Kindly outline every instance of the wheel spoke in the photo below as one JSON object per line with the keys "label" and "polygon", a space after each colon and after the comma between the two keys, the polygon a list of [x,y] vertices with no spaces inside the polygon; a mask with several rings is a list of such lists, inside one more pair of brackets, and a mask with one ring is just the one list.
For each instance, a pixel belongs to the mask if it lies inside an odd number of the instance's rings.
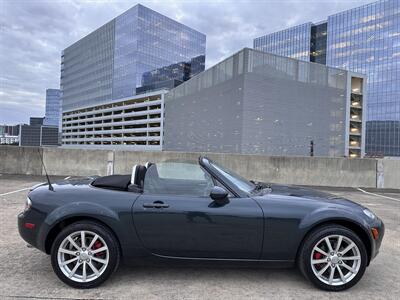
{"label": "wheel spoke", "polygon": [[359,260],[362,258],[359,256],[350,256],[346,257],[341,257],[341,260]]}
{"label": "wheel spoke", "polygon": [[69,275],[70,278],[73,277],[80,264],[78,261],[72,270]]}
{"label": "wheel spoke", "polygon": [[337,268],[341,279],[343,283],[346,283],[346,278],[345,278],[341,269],[339,265]]}
{"label": "wheel spoke", "polygon": [[336,247],[336,252],[338,252],[340,248],[343,238],[343,236],[339,236],[338,241]]}
{"label": "wheel spoke", "polygon": [[87,265],[85,261],[83,264],[82,279],[85,283],[86,280],[87,278],[86,268],[86,264]]}
{"label": "wheel spoke", "polygon": [[98,239],[98,235],[96,233],[95,235],[91,241],[88,247],[88,249],[92,249],[92,247],[97,239]]}
{"label": "wheel spoke", "polygon": [[68,265],[68,264],[77,260],[78,260],[78,257],[75,257],[71,259],[63,262],[60,264],[63,266]]}
{"label": "wheel spoke", "polygon": [[311,261],[312,264],[318,264],[327,263],[327,261],[325,257],[324,259],[320,259],[314,260]]}
{"label": "wheel spoke", "polygon": [[355,270],[351,267],[344,263],[343,262],[342,266],[350,271],[350,272],[355,273],[356,273],[356,270]]}
{"label": "wheel spoke", "polygon": [[77,249],[78,251],[80,248],[71,237],[72,236],[68,236],[68,240],[71,244],[71,245]]}
{"label": "wheel spoke", "polygon": [[333,281],[335,270],[335,268],[331,268],[329,279],[329,284],[331,285]]}
{"label": "wheel spoke", "polygon": [[333,250],[332,246],[328,237],[327,238],[326,236],[325,241],[328,247],[329,251],[330,252],[334,251]]}
{"label": "wheel spoke", "polygon": [[99,272],[97,268],[90,262],[86,263],[88,264],[95,274],[97,276],[99,276]]}
{"label": "wheel spoke", "polygon": [[314,250],[320,253],[325,256],[328,256],[328,253],[327,253],[318,247],[316,246]]}
{"label": "wheel spoke", "polygon": [[326,266],[319,271],[318,274],[320,276],[329,268],[330,264],[326,264]]}
{"label": "wheel spoke", "polygon": [[353,247],[357,246],[352,242],[351,241],[350,245],[349,245],[342,251],[341,252],[342,256],[343,255],[353,248]]}
{"label": "wheel spoke", "polygon": [[103,246],[103,247],[93,250],[92,251],[93,255],[94,254],[104,251],[108,249],[106,246]]}
{"label": "wheel spoke", "polygon": [[107,260],[105,259],[101,259],[96,257],[92,257],[92,260],[99,262],[103,264],[106,264],[107,262]]}
{"label": "wheel spoke", "polygon": [[81,231],[81,246],[82,248],[86,247],[85,244],[85,232],[83,231]]}
{"label": "wheel spoke", "polygon": [[76,251],[73,251],[62,248],[61,249],[60,247],[59,252],[75,256],[76,255]]}

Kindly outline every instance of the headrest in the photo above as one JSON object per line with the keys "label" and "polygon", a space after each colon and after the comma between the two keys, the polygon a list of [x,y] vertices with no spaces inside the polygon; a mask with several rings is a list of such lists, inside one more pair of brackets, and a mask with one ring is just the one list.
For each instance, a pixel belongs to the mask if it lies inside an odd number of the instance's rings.
{"label": "headrest", "polygon": [[145,166],[139,165],[134,165],[133,169],[132,170],[131,180],[131,184],[136,185],[139,187],[143,187],[145,175],[147,170]]}
{"label": "headrest", "polygon": [[135,184],[135,180],[137,172],[138,166],[139,165],[134,165],[132,169],[131,182],[131,184]]}

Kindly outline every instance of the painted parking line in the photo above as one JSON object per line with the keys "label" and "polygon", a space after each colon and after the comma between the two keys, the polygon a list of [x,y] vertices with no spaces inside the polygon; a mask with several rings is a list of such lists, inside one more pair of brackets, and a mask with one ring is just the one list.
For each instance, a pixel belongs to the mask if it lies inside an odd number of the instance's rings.
{"label": "painted parking line", "polygon": [[31,187],[26,187],[28,188],[25,188],[9,192],[1,194],[0,195],[1,196],[5,196],[11,194],[16,193],[27,190],[31,189]]}
{"label": "painted parking line", "polygon": [[357,190],[358,190],[366,194],[367,194],[383,198],[391,200],[398,202],[400,202],[400,199],[386,196],[374,193],[368,192],[360,188],[357,188]]}

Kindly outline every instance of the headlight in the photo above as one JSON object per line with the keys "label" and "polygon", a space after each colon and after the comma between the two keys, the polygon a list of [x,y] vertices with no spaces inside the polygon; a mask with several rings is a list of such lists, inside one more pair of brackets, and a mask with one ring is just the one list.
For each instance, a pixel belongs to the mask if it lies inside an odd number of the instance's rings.
{"label": "headlight", "polygon": [[363,211],[365,215],[367,215],[369,218],[374,219],[376,218],[375,214],[373,213],[368,209],[364,209]]}
{"label": "headlight", "polygon": [[25,212],[27,211],[31,208],[32,204],[32,203],[29,197],[27,197],[25,203],[24,213]]}

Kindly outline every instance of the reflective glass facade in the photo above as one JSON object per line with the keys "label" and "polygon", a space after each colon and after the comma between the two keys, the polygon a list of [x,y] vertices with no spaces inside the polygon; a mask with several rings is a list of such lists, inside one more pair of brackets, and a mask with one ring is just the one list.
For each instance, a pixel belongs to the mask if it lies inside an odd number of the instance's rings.
{"label": "reflective glass facade", "polygon": [[400,133],[399,129],[400,119],[400,1],[396,0],[376,2],[328,17],[328,49],[327,64],[333,66],[363,73],[368,75],[367,94],[367,128],[366,151],[369,156],[400,156]]}
{"label": "reflective glass facade", "polygon": [[46,99],[45,118],[43,122],[44,125],[55,126],[59,127],[59,124],[61,116],[61,105],[60,90],[58,89],[47,89],[46,92]]}
{"label": "reflective glass facade", "polygon": [[311,33],[310,54],[310,61],[322,64],[326,64],[327,42],[327,24],[328,23],[324,22],[322,23],[317,25],[313,25],[311,28]]}
{"label": "reflective glass facade", "polygon": [[[310,26],[311,32],[310,56],[303,59],[317,62],[367,75],[366,95],[367,99],[366,154],[370,156],[400,156],[400,17],[400,0],[382,0],[373,3],[339,13],[328,17],[327,23],[326,48],[326,63],[322,55],[318,59],[313,58],[313,53],[319,53],[312,48],[318,44],[313,44],[313,29],[318,26],[308,23],[300,26]],[[267,35],[254,40],[254,47],[260,50],[293,57],[291,52],[285,53],[286,49],[302,48],[308,42],[309,38],[299,41],[296,35],[289,37],[282,32],[292,32],[297,26],[283,31]],[[319,47],[324,47],[323,36],[320,36]],[[286,42],[280,40],[275,37],[280,35]]]}
{"label": "reflective glass facade", "polygon": [[[172,87],[188,79],[192,76],[204,70],[205,66],[205,54],[206,36],[199,32],[143,6],[139,4],[124,13],[63,51],[62,64],[61,86],[63,94],[63,111],[105,103],[109,101],[133,96],[139,93],[163,87]],[[179,65],[184,67],[169,67]],[[154,74],[149,77],[149,72]]]}
{"label": "reflective glass facade", "polygon": [[262,51],[290,57],[306,61],[310,61],[310,54],[311,32],[312,23],[310,22],[283,30],[278,32],[273,33],[254,39],[253,44],[254,49]]}
{"label": "reflective glass facade", "polygon": [[113,72],[114,42],[115,21],[113,20],[99,28],[85,37],[64,50],[61,59],[61,74],[60,87],[62,94],[62,99],[63,111],[77,107],[86,106],[97,103],[104,103],[110,100],[112,96]]}

